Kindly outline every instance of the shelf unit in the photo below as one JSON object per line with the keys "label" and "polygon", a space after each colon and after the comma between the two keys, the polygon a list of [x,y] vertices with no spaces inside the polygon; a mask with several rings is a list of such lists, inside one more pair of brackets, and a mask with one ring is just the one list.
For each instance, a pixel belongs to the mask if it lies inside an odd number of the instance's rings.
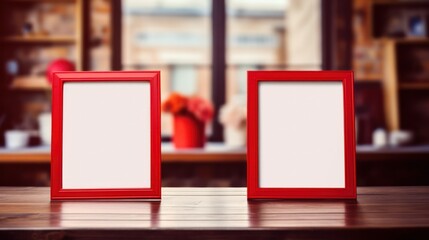
{"label": "shelf unit", "polygon": [[417,46],[424,46],[429,50],[429,40],[406,40],[402,39],[398,40],[392,39],[386,39],[384,45],[385,51],[384,55],[386,59],[384,63],[385,75],[383,80],[385,100],[387,111],[388,126],[390,130],[398,130],[401,128],[400,119],[400,109],[399,105],[400,99],[400,94],[399,90],[429,90],[429,72],[426,73],[426,80],[417,81],[412,79],[401,77],[401,67],[398,59],[402,57],[398,48],[403,48],[408,49]]}
{"label": "shelf unit", "polygon": [[[4,144],[4,132],[9,129],[20,128],[35,131],[38,127],[38,117],[42,111],[49,110],[51,99],[50,95],[51,86],[45,76],[44,72],[49,63],[56,59],[63,58],[73,61],[77,70],[86,70],[89,62],[89,56],[85,50],[89,45],[88,33],[89,29],[89,6],[92,1],[84,0],[0,0],[0,44],[2,48],[0,52],[0,118],[5,119],[0,126],[0,146]],[[13,60],[18,64],[17,73],[13,76],[7,72],[6,65],[9,60]],[[38,138],[36,137],[31,144],[38,144]]]}
{"label": "shelf unit", "polygon": [[402,90],[429,90],[429,81],[428,79],[428,83],[402,83],[399,85],[399,89]]}
{"label": "shelf unit", "polygon": [[50,84],[47,80],[45,76],[22,76],[20,77],[16,77],[12,82],[10,86],[10,89],[15,90],[48,90],[52,89]]}
{"label": "shelf unit", "polygon": [[35,3],[46,2],[57,2],[64,3],[73,2],[76,0],[3,0],[1,1],[12,3],[32,3],[37,2]]}
{"label": "shelf unit", "polygon": [[7,43],[11,44],[26,43],[36,43],[34,44],[41,43],[67,43],[72,44],[76,43],[76,38],[73,36],[48,36],[50,35],[44,36],[21,36],[17,35],[19,36],[7,36],[0,38],[0,40],[3,44]]}
{"label": "shelf unit", "polygon": [[[370,2],[369,15],[369,28],[371,38],[381,42],[383,51],[383,75],[382,79],[385,110],[386,126],[388,130],[411,130],[415,135],[417,143],[429,143],[429,116],[428,112],[429,106],[429,1],[413,0],[406,1],[398,0],[361,0],[366,2]],[[426,25],[426,36],[410,36],[408,26],[409,17],[419,13]]]}
{"label": "shelf unit", "polygon": [[[84,48],[85,46],[83,33],[84,29],[85,16],[84,12],[87,5],[84,0],[8,0],[0,2],[0,9],[7,9],[7,14],[15,11],[19,11],[33,5],[51,3],[56,5],[67,4],[74,4],[74,35],[67,35],[51,33],[47,34],[43,33],[28,34],[26,35],[8,34],[1,30],[0,39],[0,44],[7,47],[6,51],[10,54],[3,54],[3,56],[12,56],[14,51],[23,47],[32,48],[39,48],[45,46],[74,46],[73,60],[77,70],[83,70],[84,62],[85,60],[83,54]],[[39,76],[25,75],[21,74],[10,81],[9,87],[6,89],[21,90],[46,90],[50,89],[50,85],[43,75]],[[1,57],[0,65],[4,66],[7,59],[6,57]],[[1,78],[4,79],[9,77],[2,71]]]}

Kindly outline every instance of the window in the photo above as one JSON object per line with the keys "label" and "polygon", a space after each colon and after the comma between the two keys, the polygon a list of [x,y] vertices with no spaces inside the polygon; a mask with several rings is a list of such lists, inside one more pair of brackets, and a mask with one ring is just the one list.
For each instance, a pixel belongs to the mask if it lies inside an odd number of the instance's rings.
{"label": "window", "polygon": [[[207,99],[211,99],[211,4],[211,0],[125,0],[122,5],[123,13],[122,21],[123,41],[122,52],[123,70],[139,70],[152,69],[161,70],[161,99],[167,98],[170,93],[174,91],[189,95],[198,95]],[[163,136],[171,136],[172,124],[171,117],[163,112],[161,123]]]}
{"label": "window", "polygon": [[172,91],[181,93],[187,95],[194,95],[198,93],[197,75],[196,74],[197,72],[195,68],[191,66],[174,66],[172,70],[171,84],[171,89]]}
{"label": "window", "polygon": [[[171,92],[175,91],[190,95],[194,94],[209,99],[220,99],[212,95],[212,89],[217,89],[213,94],[218,94],[218,88],[226,95],[225,103],[232,101],[237,101],[241,104],[246,104],[247,86],[247,71],[254,69],[321,69],[321,0],[225,0],[226,4],[226,40],[226,78],[225,87],[216,79],[212,81],[212,38],[217,37],[212,35],[212,4],[217,4],[216,0],[124,0],[122,4],[122,69],[127,70],[137,70],[154,69],[161,70],[161,98],[165,99]],[[171,116],[162,113],[161,127],[163,136],[171,135],[172,125]]]}
{"label": "window", "polygon": [[310,0],[301,1],[293,0],[227,0],[227,58],[227,73],[226,96],[227,102],[246,98],[246,88],[247,70],[269,69],[273,70],[296,69],[321,69],[320,44],[320,0]]}

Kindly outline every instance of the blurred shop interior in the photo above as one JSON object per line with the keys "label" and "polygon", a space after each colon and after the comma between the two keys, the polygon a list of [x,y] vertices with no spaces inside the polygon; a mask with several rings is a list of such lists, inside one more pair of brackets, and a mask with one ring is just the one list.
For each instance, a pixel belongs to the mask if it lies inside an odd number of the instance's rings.
{"label": "blurred shop interior", "polygon": [[[384,186],[429,185],[429,1],[422,0],[128,0],[1,0],[0,8],[0,186],[49,186],[50,150],[51,85],[46,76],[51,72],[59,70],[98,71],[123,70],[161,70],[162,131],[162,186],[193,187],[201,186],[218,187],[246,187],[246,83],[248,70],[353,70],[355,78],[355,99],[357,154],[357,182],[359,186]],[[186,127],[198,129],[203,137],[188,136],[186,132],[175,131],[174,124],[180,124],[175,107],[180,107],[194,115],[194,124]],[[191,109],[191,102],[200,110]]]}

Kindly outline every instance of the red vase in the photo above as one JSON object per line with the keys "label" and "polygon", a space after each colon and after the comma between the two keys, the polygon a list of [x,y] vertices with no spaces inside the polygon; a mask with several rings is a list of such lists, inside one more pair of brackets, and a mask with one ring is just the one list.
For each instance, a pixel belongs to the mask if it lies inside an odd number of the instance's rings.
{"label": "red vase", "polygon": [[191,114],[181,114],[173,116],[173,143],[176,148],[200,148],[204,147],[205,141],[205,123],[197,119]]}

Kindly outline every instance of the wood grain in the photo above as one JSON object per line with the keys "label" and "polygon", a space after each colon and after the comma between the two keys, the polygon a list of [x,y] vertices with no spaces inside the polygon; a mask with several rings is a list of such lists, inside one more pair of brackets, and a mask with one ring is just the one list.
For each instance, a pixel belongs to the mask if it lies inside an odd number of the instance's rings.
{"label": "wood grain", "polygon": [[[246,161],[246,153],[227,153],[229,152],[221,153],[189,153],[185,152],[183,153],[162,153],[162,161],[165,162],[242,162]],[[0,163],[50,163],[50,152],[42,153],[36,153],[0,153]]]}
{"label": "wood grain", "polygon": [[388,131],[398,130],[400,129],[399,108],[399,101],[397,68],[396,53],[396,42],[392,40],[386,40],[384,43],[384,57],[385,59],[383,68],[384,72],[383,85],[385,105],[385,111]]}
{"label": "wood grain", "polygon": [[0,41],[6,43],[57,43],[72,44],[76,41],[75,40],[72,36],[53,36],[49,35],[43,36],[21,36],[17,35],[19,36],[8,36],[0,38]]}
{"label": "wood grain", "polygon": [[0,239],[113,239],[117,238],[138,239],[143,236],[147,239],[173,238],[180,239],[195,239],[199,238],[216,239],[282,239],[293,236],[294,239],[345,239],[383,239],[387,238],[397,239],[406,237],[414,239],[429,239],[429,187],[402,187],[358,188],[358,201],[342,200],[273,200],[247,201],[246,188],[163,188],[162,201],[121,200],[117,201],[62,201],[50,202],[49,188],[30,188],[2,187],[0,191]]}

